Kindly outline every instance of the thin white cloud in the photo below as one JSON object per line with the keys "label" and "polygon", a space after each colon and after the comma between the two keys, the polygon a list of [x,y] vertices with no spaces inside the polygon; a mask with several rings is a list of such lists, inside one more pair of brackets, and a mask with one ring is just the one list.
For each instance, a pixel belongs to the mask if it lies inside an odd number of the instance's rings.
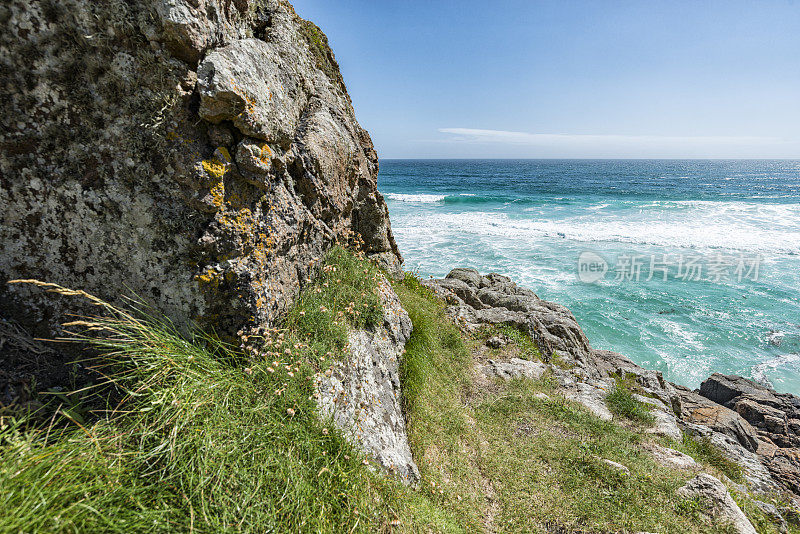
{"label": "thin white cloud", "polygon": [[651,136],[564,134],[539,134],[524,132],[482,129],[460,128],[441,128],[437,131],[457,136],[449,139],[451,141],[490,143],[501,143],[531,145],[544,145],[579,146],[603,144],[626,145],[634,146],[659,144],[664,145],[685,144],[737,144],[770,143],[781,142],[780,138],[772,137],[737,136]]}
{"label": "thin white cloud", "polygon": [[449,146],[448,153],[469,157],[555,157],[683,158],[704,157],[719,158],[755,158],[786,157],[795,158],[800,156],[800,140],[775,137],[743,136],[679,136],[623,135],[553,134],[468,128],[440,128],[438,133],[447,134],[447,138],[440,138],[437,143],[440,147]]}

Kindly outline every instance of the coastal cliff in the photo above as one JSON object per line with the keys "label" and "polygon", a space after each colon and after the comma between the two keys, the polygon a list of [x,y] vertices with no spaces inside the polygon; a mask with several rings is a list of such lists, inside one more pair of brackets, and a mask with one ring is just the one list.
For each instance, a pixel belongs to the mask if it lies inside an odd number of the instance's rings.
{"label": "coastal cliff", "polygon": [[51,299],[24,286],[6,286],[5,281],[16,278],[36,278],[83,289],[113,302],[122,292],[133,293],[178,322],[194,321],[225,334],[270,325],[285,311],[324,253],[335,243],[362,241],[362,249],[395,272],[401,260],[392,236],[386,205],[376,187],[378,160],[369,136],[358,124],[335,59],[321,30],[298,17],[288,3],[276,0],[99,2],[38,0],[5,2],[0,11],[5,30],[0,38],[4,126],[0,135],[0,309],[44,334],[82,303]]}
{"label": "coastal cliff", "polygon": [[[637,401],[645,404],[654,417],[651,433],[678,440],[684,432],[710,441],[732,461],[743,467],[745,481],[750,489],[765,494],[783,490],[800,497],[800,399],[790,394],[782,394],[742,377],[714,374],[696,391],[665,381],[660,372],[645,370],[618,353],[593,349],[571,312],[566,307],[539,299],[531,290],[519,287],[506,277],[495,274],[483,276],[473,269],[456,268],[444,279],[422,281],[448,303],[447,313],[467,331],[473,332],[494,325],[512,325],[528,334],[535,342],[544,364],[517,359],[512,362],[492,361],[482,369],[485,374],[506,378],[532,375],[538,377],[549,371],[557,378],[564,396],[582,404],[601,419],[614,420],[605,400],[618,382],[631,378]],[[496,348],[510,341],[501,337],[491,339],[488,343]]]}
{"label": "coastal cliff", "polygon": [[[596,350],[570,311],[501,275],[456,267],[446,278],[426,280],[402,271],[386,205],[377,189],[378,158],[367,133],[360,126],[325,34],[281,0],[11,1],[0,8],[4,115],[0,143],[0,472],[0,531],[239,532],[295,531],[588,532],[798,532],[800,515],[800,400],[735,376],[712,375],[696,392],[670,382],[615,352]],[[55,334],[83,349],[80,360],[35,336]]]}

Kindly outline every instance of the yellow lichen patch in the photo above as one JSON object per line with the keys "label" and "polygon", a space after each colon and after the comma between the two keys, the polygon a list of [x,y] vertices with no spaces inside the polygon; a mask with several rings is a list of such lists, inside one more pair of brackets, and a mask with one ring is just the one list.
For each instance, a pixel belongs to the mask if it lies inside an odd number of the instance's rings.
{"label": "yellow lichen patch", "polygon": [[230,78],[229,81],[234,88],[234,92],[241,98],[244,103],[245,107],[243,111],[238,114],[239,118],[240,116],[246,113],[251,115],[255,113],[257,104],[255,99],[251,98],[243,89],[242,90],[233,78]]}
{"label": "yellow lichen patch", "polygon": [[232,232],[243,236],[244,237],[252,237],[254,233],[255,221],[251,211],[247,208],[243,208],[233,213],[226,213],[220,216],[218,221],[223,227]]}
{"label": "yellow lichen patch", "polygon": [[210,194],[212,201],[213,205],[218,208],[222,208],[224,204],[225,200],[225,192],[224,181],[220,179],[220,180],[213,185],[210,190]]}
{"label": "yellow lichen patch", "polygon": [[259,147],[261,151],[259,158],[260,162],[266,166],[270,166],[270,159],[272,156],[272,151],[266,143],[262,143]]}
{"label": "yellow lichen patch", "polygon": [[211,267],[207,267],[203,272],[195,276],[195,280],[200,284],[204,286],[213,288],[214,289],[218,289],[220,282],[220,273]]}
{"label": "yellow lichen patch", "polygon": [[215,158],[208,159],[202,160],[201,164],[204,171],[210,176],[216,178],[222,178],[228,170],[228,165],[215,157]]}

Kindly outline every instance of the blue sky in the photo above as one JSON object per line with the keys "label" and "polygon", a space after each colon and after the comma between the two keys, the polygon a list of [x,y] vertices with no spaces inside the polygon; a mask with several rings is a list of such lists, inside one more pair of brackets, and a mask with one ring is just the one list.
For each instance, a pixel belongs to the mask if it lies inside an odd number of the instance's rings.
{"label": "blue sky", "polygon": [[630,1],[513,0],[485,1],[293,0],[297,13],[318,24],[329,37],[362,125],[369,130],[381,158],[622,157],[800,158],[800,0],[718,1]]}

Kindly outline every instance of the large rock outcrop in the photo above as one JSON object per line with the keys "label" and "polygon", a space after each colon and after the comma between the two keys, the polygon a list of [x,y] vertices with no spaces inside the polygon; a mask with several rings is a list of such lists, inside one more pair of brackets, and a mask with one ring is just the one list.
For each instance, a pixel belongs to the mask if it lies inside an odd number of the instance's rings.
{"label": "large rock outcrop", "polygon": [[0,80],[2,108],[0,135],[0,313],[47,330],[82,303],[56,300],[25,285],[6,286],[7,279],[35,278],[85,290],[112,301],[124,293],[134,293],[178,321],[196,320],[224,334],[272,322],[290,302],[312,270],[313,264],[334,242],[360,238],[364,251],[392,269],[401,261],[392,236],[385,203],[376,188],[377,158],[368,134],[359,126],[333,55],[321,30],[297,16],[289,4],[280,0],[136,0],[128,2],[79,0],[9,0],[0,7]]}

